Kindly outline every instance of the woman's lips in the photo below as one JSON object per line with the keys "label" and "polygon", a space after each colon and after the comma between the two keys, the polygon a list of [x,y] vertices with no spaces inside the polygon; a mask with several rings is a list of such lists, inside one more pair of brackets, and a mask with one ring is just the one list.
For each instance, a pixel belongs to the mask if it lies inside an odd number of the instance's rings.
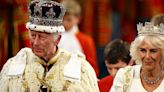
{"label": "woman's lips", "polygon": [[151,65],[153,63],[150,61],[146,61],[145,64],[147,65]]}

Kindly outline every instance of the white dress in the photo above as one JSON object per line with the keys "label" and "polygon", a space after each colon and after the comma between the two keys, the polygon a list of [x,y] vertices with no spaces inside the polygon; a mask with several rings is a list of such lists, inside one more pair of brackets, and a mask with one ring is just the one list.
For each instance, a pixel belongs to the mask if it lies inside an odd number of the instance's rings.
{"label": "white dress", "polygon": [[[128,73],[134,77],[129,78],[131,79],[129,80],[125,82],[125,81],[127,77],[127,76],[124,75],[127,69],[125,68],[118,69],[120,70],[118,71],[114,80],[113,85],[110,91],[111,92],[124,92],[123,88],[124,90],[125,88],[124,84],[128,83],[129,84],[128,89],[130,91],[125,91],[126,92],[147,92],[144,88],[141,82],[140,75],[140,73],[141,65],[134,65],[136,66],[132,66],[131,69],[133,70]],[[164,81],[163,79],[161,83],[153,92],[164,92]]]}

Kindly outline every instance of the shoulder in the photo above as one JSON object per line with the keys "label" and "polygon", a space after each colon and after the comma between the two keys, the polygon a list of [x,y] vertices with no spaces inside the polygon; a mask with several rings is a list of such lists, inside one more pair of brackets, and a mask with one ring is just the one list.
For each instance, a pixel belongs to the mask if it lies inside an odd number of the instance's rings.
{"label": "shoulder", "polygon": [[10,62],[17,62],[21,61],[21,63],[23,59],[25,59],[28,54],[28,53],[32,53],[32,50],[29,48],[23,48],[13,57],[8,59],[7,62],[7,63]]}
{"label": "shoulder", "polygon": [[7,60],[7,61],[3,67],[2,71],[0,72],[4,72],[9,75],[17,75],[22,74],[26,64],[27,53],[31,53],[32,52],[30,48],[22,48],[15,56]]}
{"label": "shoulder", "polygon": [[85,75],[89,77],[94,80],[96,78],[96,74],[93,68],[89,62],[83,57],[78,58],[80,59],[81,63],[81,69],[82,75]]}
{"label": "shoulder", "polygon": [[76,51],[72,53],[64,49],[60,48],[58,48],[58,50],[57,54],[56,54],[58,58],[63,58],[67,60],[68,62],[70,60],[72,55],[75,54],[77,55],[78,60],[82,61],[80,62],[85,62],[86,60],[86,58],[84,54],[78,51]]}
{"label": "shoulder", "polygon": [[26,47],[24,48],[23,48],[17,53],[22,52],[32,52],[31,48]]}
{"label": "shoulder", "polygon": [[114,84],[116,84],[123,85],[125,81],[125,80],[130,78],[130,80],[133,73],[133,70],[134,66],[127,66],[123,68],[121,68],[119,69],[114,79]]}
{"label": "shoulder", "polygon": [[117,73],[116,76],[116,78],[114,79],[120,78],[121,79],[126,78],[132,76],[134,76],[134,73],[138,73],[138,72],[140,69],[141,65],[136,65],[132,66],[127,66],[123,68],[120,68]]}
{"label": "shoulder", "polygon": [[58,50],[55,56],[59,58],[58,59],[67,61],[68,62],[71,57],[72,53],[64,49],[60,48],[58,48]]}
{"label": "shoulder", "polygon": [[87,69],[91,67],[91,66],[87,60],[86,59],[85,55],[82,53],[78,51],[77,53],[78,59],[79,60],[81,61],[81,68],[84,69],[89,70]]}
{"label": "shoulder", "polygon": [[66,56],[71,56],[71,53],[68,51],[64,49],[60,48],[58,48],[57,54],[61,56],[63,55]]}
{"label": "shoulder", "polygon": [[85,61],[86,61],[86,58],[84,54],[78,51],[77,54],[79,59],[81,59]]}
{"label": "shoulder", "polygon": [[85,55],[82,53],[78,51],[76,52],[77,54],[78,59],[81,63],[81,69],[84,74],[84,72],[88,73],[92,73],[93,75],[93,71],[95,73],[92,66],[90,64],[86,59]]}
{"label": "shoulder", "polygon": [[[110,92],[115,92],[113,90],[117,90],[115,89],[119,90],[118,89],[120,90],[121,89],[122,91],[124,86],[124,89],[128,90],[129,86],[130,85],[132,80],[133,80],[134,76],[138,75],[137,71],[138,72],[139,72],[140,66],[141,65],[135,65],[133,66],[128,66],[124,68],[120,68],[117,73],[114,79],[112,90],[112,91]],[[120,92],[122,92],[121,90]]]}
{"label": "shoulder", "polygon": [[120,73],[124,73],[123,74],[127,72],[128,72],[140,69],[141,65],[136,65],[132,66],[127,66],[123,68],[121,68],[117,71]]}
{"label": "shoulder", "polygon": [[30,49],[32,48],[22,48],[14,57],[14,59],[21,58],[26,56],[30,54],[33,54],[32,50]]}

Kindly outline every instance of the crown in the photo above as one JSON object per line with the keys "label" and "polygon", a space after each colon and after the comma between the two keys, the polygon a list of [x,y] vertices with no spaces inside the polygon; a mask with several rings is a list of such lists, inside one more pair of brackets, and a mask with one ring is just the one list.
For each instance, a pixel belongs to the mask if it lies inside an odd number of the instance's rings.
{"label": "crown", "polygon": [[49,32],[51,33],[54,32],[59,32],[64,30],[63,25],[62,27],[62,22],[64,14],[65,14],[65,10],[63,6],[60,4],[54,1],[48,0],[33,0],[35,1],[31,1],[28,7],[29,13],[29,21],[26,25],[27,28],[32,30]]}
{"label": "crown", "polygon": [[137,24],[138,35],[164,35],[164,26],[162,22],[159,26],[153,26],[155,25],[151,22],[145,22],[145,25],[142,24],[144,23],[141,23]]}

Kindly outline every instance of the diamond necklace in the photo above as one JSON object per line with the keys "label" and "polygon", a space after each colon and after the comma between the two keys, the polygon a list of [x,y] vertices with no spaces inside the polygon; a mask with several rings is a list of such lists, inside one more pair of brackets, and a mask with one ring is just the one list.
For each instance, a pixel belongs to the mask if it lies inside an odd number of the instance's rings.
{"label": "diamond necklace", "polygon": [[160,73],[157,78],[153,80],[150,80],[146,77],[148,76],[143,76],[143,80],[148,84],[152,84],[150,85],[155,84],[161,79],[162,75],[163,68],[162,70],[161,68]]}

